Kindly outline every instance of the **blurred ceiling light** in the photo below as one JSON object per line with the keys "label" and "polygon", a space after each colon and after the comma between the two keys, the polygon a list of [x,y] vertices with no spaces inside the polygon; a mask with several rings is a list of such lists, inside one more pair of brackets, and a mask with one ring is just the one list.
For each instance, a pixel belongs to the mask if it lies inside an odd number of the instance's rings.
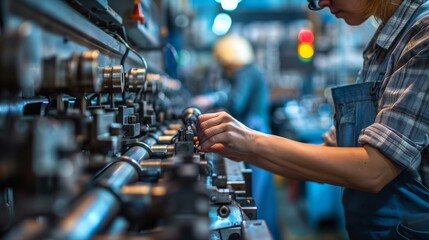
{"label": "blurred ceiling light", "polygon": [[239,2],[241,2],[241,0],[214,0],[219,3],[220,3],[223,9],[223,10],[228,11],[232,11],[236,9],[238,5]]}
{"label": "blurred ceiling light", "polygon": [[232,20],[230,16],[228,14],[224,13],[219,13],[215,18],[212,28],[213,33],[214,33],[217,35],[222,35],[226,34],[229,30],[232,24]]}

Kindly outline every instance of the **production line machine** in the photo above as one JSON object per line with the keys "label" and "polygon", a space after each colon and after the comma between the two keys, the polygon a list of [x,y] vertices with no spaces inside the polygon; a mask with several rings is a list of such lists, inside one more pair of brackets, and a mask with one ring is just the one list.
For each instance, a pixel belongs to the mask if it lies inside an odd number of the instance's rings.
{"label": "production line machine", "polygon": [[252,197],[252,172],[241,162],[235,162],[214,154],[199,152],[197,123],[200,110],[187,106],[186,90],[180,82],[153,67],[162,54],[145,56],[145,50],[159,44],[155,28],[160,26],[154,16],[162,1],[150,1],[64,0],[11,0],[2,2],[0,8],[0,73],[0,238],[5,239],[177,239],[249,240],[272,239],[265,222],[257,218],[257,208]]}

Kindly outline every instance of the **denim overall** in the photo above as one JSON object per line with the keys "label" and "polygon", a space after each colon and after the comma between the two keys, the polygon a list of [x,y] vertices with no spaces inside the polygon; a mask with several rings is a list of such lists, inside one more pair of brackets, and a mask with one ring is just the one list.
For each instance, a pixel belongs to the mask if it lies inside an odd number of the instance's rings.
{"label": "denim overall", "polygon": [[[343,192],[343,202],[347,229],[350,239],[366,240],[377,239],[429,239],[429,190],[424,185],[413,178],[408,171],[404,170],[378,193],[371,193],[345,188]],[[374,123],[377,112],[381,86],[382,82],[376,81],[353,84],[332,89],[332,95],[335,107],[335,125],[337,133],[337,146],[342,147],[359,147],[358,138],[362,129]],[[429,1],[418,8],[412,18],[408,22],[402,35],[421,17],[429,13]],[[384,66],[379,67],[381,72],[387,68],[387,60]]]}
{"label": "denim overall", "polygon": [[[351,189],[345,188],[343,192],[343,203],[345,212],[346,226],[350,239],[368,240],[377,239],[429,239],[429,190],[424,186],[413,178],[404,170],[399,176],[386,186],[378,193],[369,193]],[[336,114],[335,119],[335,123],[337,134],[337,145],[341,147],[352,147],[359,146],[357,140],[361,130],[373,123],[377,112],[377,106],[380,86],[381,82],[367,82],[334,88],[332,94],[334,99]],[[415,220],[419,221],[411,222]]]}
{"label": "denim overall", "polygon": [[[350,239],[366,240],[379,239],[429,239],[429,190],[424,185],[413,178],[405,168],[396,178],[377,193],[371,193],[345,188],[343,192],[343,202],[347,229]],[[337,136],[337,146],[342,147],[359,147],[358,138],[362,129],[374,123],[377,112],[381,86],[382,82],[376,81],[353,84],[332,89],[332,93],[336,112],[334,118]],[[416,12],[405,28],[404,32],[422,16],[429,12],[428,3],[424,3]],[[385,66],[381,66],[379,72],[384,71],[387,66],[387,60]]]}

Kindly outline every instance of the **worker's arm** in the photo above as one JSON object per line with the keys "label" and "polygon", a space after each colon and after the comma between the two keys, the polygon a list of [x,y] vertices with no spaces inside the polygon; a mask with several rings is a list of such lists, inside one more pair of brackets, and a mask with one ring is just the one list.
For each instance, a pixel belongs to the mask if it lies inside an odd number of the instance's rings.
{"label": "worker's arm", "polygon": [[249,163],[286,177],[299,178],[320,182],[343,186],[370,192],[378,192],[401,172],[401,168],[387,158],[376,149],[370,146],[351,148],[330,147],[318,145],[311,145],[272,135],[265,134],[249,129],[226,113],[215,113],[200,115],[200,138],[202,150],[218,153],[235,160],[243,160]]}

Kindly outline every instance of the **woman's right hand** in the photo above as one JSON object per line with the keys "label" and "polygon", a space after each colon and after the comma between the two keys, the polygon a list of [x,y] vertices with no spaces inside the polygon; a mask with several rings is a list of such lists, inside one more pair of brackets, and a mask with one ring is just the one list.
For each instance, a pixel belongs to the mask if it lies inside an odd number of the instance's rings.
{"label": "woman's right hand", "polygon": [[200,146],[202,151],[216,153],[237,161],[244,160],[248,157],[252,156],[252,151],[256,151],[253,140],[257,134],[262,134],[247,127],[243,124],[235,119],[226,112],[219,112],[215,113],[204,114],[199,116],[199,129],[198,133]]}

